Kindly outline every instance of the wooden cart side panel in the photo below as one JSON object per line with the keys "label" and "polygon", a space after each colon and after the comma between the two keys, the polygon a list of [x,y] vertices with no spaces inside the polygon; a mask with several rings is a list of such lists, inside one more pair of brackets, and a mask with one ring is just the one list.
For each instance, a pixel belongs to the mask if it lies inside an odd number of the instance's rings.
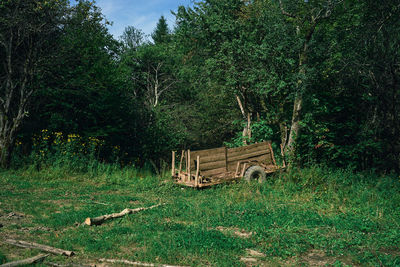
{"label": "wooden cart side panel", "polygon": [[210,149],[194,151],[191,152],[193,157],[195,158],[198,156],[200,156],[202,159],[201,161],[203,162],[203,158],[210,157],[214,156],[218,154],[224,155],[225,151],[225,147],[222,147],[218,148]]}
{"label": "wooden cart side panel", "polygon": [[247,159],[256,157],[267,154],[270,154],[270,151],[268,150],[259,150],[261,151],[257,151],[250,153],[248,153],[240,155],[233,157],[228,157],[228,162],[235,162],[245,160]]}
{"label": "wooden cart side panel", "polygon": [[[204,171],[208,170],[221,168],[226,166],[226,162],[224,158],[223,160],[211,162],[203,163],[203,161],[201,161],[200,167],[200,171]],[[202,157],[201,159],[203,159]]]}
{"label": "wooden cart side panel", "polygon": [[209,177],[220,174],[227,172],[226,171],[225,165],[224,167],[215,169],[208,170],[204,171],[200,171],[200,174],[205,177]]}
{"label": "wooden cart side panel", "polygon": [[273,152],[269,142],[264,142],[255,144],[243,147],[228,149],[228,171],[232,172],[236,171],[238,162],[253,161],[262,163],[266,165],[276,165],[275,160],[274,162]]}
{"label": "wooden cart side panel", "polygon": [[[225,153],[220,153],[212,156],[204,156],[202,157],[200,156],[202,164],[206,164],[221,161],[225,161]],[[196,159],[198,155],[194,152],[191,152],[192,158],[192,159],[191,163],[193,164],[195,159]],[[196,157],[194,158],[193,159],[193,154]]]}
{"label": "wooden cart side panel", "polygon": [[269,149],[268,142],[261,142],[263,143],[259,143],[246,146],[243,147],[231,148],[228,149],[228,160],[229,162],[230,158],[247,154],[259,151],[269,151]]}
{"label": "wooden cart side panel", "polygon": [[[255,161],[263,163],[267,165],[269,165],[268,161],[270,158],[270,154],[264,154],[259,156],[248,158],[247,157],[246,161]],[[239,161],[233,161],[228,163],[228,171],[233,172],[235,172],[236,171],[238,162],[241,162]]]}
{"label": "wooden cart side panel", "polygon": [[[199,174],[204,177],[210,177],[219,175],[228,172],[234,173],[238,167],[239,162],[251,161],[263,163],[265,165],[276,165],[270,142],[264,142],[242,147],[228,149],[224,147],[195,151],[190,151],[190,162],[187,160],[187,165],[197,167],[197,157],[200,157]],[[191,173],[194,177],[197,173],[197,168],[192,168]]]}
{"label": "wooden cart side panel", "polygon": [[198,155],[201,159],[201,163],[204,164],[211,162],[213,162],[225,160],[225,147],[220,147],[222,148],[211,149],[195,151],[192,151],[191,154],[192,158],[191,159],[191,164],[194,166],[193,164],[195,164],[195,160],[197,157]]}

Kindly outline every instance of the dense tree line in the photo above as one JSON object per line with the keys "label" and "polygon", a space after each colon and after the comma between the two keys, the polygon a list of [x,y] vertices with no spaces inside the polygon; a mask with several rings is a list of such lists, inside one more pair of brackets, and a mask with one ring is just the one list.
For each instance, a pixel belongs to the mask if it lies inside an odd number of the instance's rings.
{"label": "dense tree line", "polygon": [[93,2],[82,0],[73,5],[61,0],[7,0],[0,3],[0,58],[3,63],[0,73],[0,160],[3,167],[8,167],[16,140],[22,140],[25,155],[30,153],[33,136],[43,130],[100,138],[105,144],[98,157],[109,161],[112,147],[119,147],[119,160],[141,164],[148,160],[156,161],[169,158],[169,150],[184,148],[196,149],[224,145],[235,146],[267,139],[273,140],[276,151],[291,164],[326,164],[333,167],[350,167],[356,169],[399,170],[400,138],[399,104],[400,99],[400,4],[394,0],[375,1],[337,0],[200,0],[191,8],[181,6],[175,13],[177,24],[172,30],[162,16],[150,38],[131,24],[117,41],[107,31],[108,22]]}

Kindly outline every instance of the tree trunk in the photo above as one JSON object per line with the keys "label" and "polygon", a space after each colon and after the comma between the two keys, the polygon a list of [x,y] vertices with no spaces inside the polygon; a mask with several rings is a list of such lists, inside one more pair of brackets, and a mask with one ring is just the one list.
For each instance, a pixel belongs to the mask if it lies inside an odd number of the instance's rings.
{"label": "tree trunk", "polygon": [[237,95],[236,94],[236,98],[240,109],[244,119],[245,119],[247,123],[245,125],[242,133],[243,141],[244,144],[247,145],[247,140],[250,140],[251,138],[251,112],[248,111],[246,112],[241,100],[239,96]]}
{"label": "tree trunk", "polygon": [[0,130],[0,167],[5,169],[9,168],[10,164],[11,156],[15,137],[11,135],[13,134],[6,128],[8,127],[2,127]]}
{"label": "tree trunk", "polygon": [[301,119],[301,112],[303,105],[303,101],[302,94],[303,93],[299,92],[295,99],[293,107],[293,111],[292,118],[291,126],[286,148],[286,154],[288,154],[289,158],[291,161],[293,157],[295,152],[295,148],[296,140],[299,135],[301,127],[300,125]]}
{"label": "tree trunk", "polygon": [[13,267],[30,265],[41,262],[47,257],[48,257],[48,255],[40,254],[34,257],[29,258],[22,260],[15,261],[3,264],[2,267]]}
{"label": "tree trunk", "polygon": [[297,137],[299,136],[301,129],[301,120],[303,104],[304,83],[303,78],[306,73],[305,65],[307,61],[308,42],[311,40],[312,32],[313,34],[315,25],[311,29],[305,41],[302,52],[300,53],[299,60],[299,73],[300,78],[297,85],[297,92],[294,100],[292,118],[289,136],[285,149],[285,153],[289,158],[289,165],[293,161],[295,154],[295,148]]}

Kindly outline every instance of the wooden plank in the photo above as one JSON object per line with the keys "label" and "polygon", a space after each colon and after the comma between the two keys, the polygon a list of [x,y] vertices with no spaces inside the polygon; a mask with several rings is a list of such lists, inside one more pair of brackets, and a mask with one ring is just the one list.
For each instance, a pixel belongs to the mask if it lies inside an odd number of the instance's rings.
{"label": "wooden plank", "polygon": [[246,162],[243,166],[241,173],[241,175],[239,176],[243,177],[245,172],[247,168],[247,164],[248,165]]}
{"label": "wooden plank", "polygon": [[203,160],[200,166],[200,170],[203,171],[214,169],[225,167],[226,167],[226,162],[224,158],[223,160],[219,161],[204,163]]}
{"label": "wooden plank", "polygon": [[175,151],[172,151],[172,169],[171,167],[172,176],[175,176]]}
{"label": "wooden plank", "polygon": [[[240,165],[240,161],[238,161],[237,164],[235,172],[235,177],[238,176],[238,173]],[[227,163],[227,168],[229,171],[228,165]]]}
{"label": "wooden plank", "polygon": [[191,167],[191,153],[189,148],[188,150],[188,162],[187,171],[189,179],[190,181]]}
{"label": "wooden plank", "polygon": [[[266,165],[271,164],[270,154],[265,154],[263,155],[251,158],[249,158],[244,162],[249,161],[253,161],[262,163]],[[237,166],[240,161],[235,161],[233,162],[229,162],[228,165],[228,171],[234,172],[235,171],[236,171]],[[240,167],[239,168],[240,170]]]}
{"label": "wooden plank", "polygon": [[184,150],[182,150],[180,161],[178,174],[179,172],[180,174],[182,170],[182,166],[184,155]]}
{"label": "wooden plank", "polygon": [[263,150],[269,150],[268,143],[269,142],[261,142],[263,143],[254,144],[246,146],[236,148],[232,148],[228,149],[228,161],[229,159],[229,158],[233,157],[246,153],[250,153]]}
{"label": "wooden plank", "polygon": [[[218,161],[225,160],[225,153],[218,153],[216,154],[209,155],[207,156],[203,156],[199,155],[202,159],[202,163],[206,163]],[[191,152],[192,158],[192,163],[194,163],[194,159],[196,158],[198,154],[194,152]]]}
{"label": "wooden plank", "polygon": [[255,157],[267,154],[270,154],[270,152],[266,150],[260,150],[262,151],[257,151],[250,153],[246,153],[233,157],[228,157],[228,165],[231,162],[237,162],[235,161],[246,160]]}
{"label": "wooden plank", "polygon": [[200,163],[200,158],[201,157],[197,156],[197,164],[196,169],[195,182],[195,186],[198,186],[199,184],[199,179]]}
{"label": "wooden plank", "polygon": [[225,146],[225,167],[227,172],[228,170],[228,159],[227,152],[228,154],[228,150]]}
{"label": "wooden plank", "polygon": [[[206,157],[201,157],[201,165],[207,164],[209,163],[213,163],[219,161],[226,161],[225,158],[225,154],[221,154],[223,153],[212,156]],[[192,166],[195,166],[196,164],[196,154],[193,152],[190,153],[191,157],[191,162]]]}
{"label": "wooden plank", "polygon": [[277,166],[276,161],[275,159],[273,150],[270,142],[268,142],[268,145],[271,152],[271,158],[273,162],[274,165]]}
{"label": "wooden plank", "polygon": [[208,177],[206,176],[211,176],[219,174],[226,172],[226,168],[224,167],[216,169],[215,169],[204,171],[199,172],[201,173],[201,175]]}
{"label": "wooden plank", "polygon": [[[185,167],[185,172],[187,175],[188,160],[188,151],[185,151],[185,162],[186,160]],[[187,178],[186,174],[184,177],[184,181],[186,181],[186,176]]]}
{"label": "wooden plank", "polygon": [[202,162],[204,162],[204,158],[207,157],[222,153],[223,155],[225,152],[225,147],[222,147],[218,148],[202,150],[192,151],[192,156],[195,157],[200,156],[202,158]]}

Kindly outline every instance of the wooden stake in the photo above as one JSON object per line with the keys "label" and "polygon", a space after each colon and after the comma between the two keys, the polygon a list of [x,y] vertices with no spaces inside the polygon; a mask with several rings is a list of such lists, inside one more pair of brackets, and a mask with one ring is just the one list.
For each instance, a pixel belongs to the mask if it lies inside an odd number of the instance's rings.
{"label": "wooden stake", "polygon": [[268,142],[268,144],[271,154],[272,160],[275,166],[277,165],[276,162],[274,155],[273,148],[272,150],[271,142]]}
{"label": "wooden stake", "polygon": [[228,171],[228,150],[226,146],[225,148],[225,163],[226,171]]}
{"label": "wooden stake", "polygon": [[247,167],[247,163],[246,162],[243,166],[243,168],[241,172],[241,177],[243,177]]}
{"label": "wooden stake", "polygon": [[115,213],[101,216],[93,218],[86,218],[84,224],[91,226],[92,225],[99,225],[110,219],[119,218],[124,216],[128,214],[137,213],[141,211],[152,209],[161,205],[164,205],[162,204],[158,204],[148,207],[144,207],[133,209],[131,209],[127,208],[122,211],[119,213]]}
{"label": "wooden stake", "polygon": [[22,240],[7,239],[7,240],[3,241],[8,244],[14,245],[19,247],[36,249],[47,252],[52,254],[68,256],[69,257],[74,255],[75,253],[72,251],[63,250],[58,248],[51,247],[46,245],[38,244],[38,243],[22,241]]}
{"label": "wooden stake", "polygon": [[239,169],[241,162],[239,161],[238,160],[235,173],[235,177],[237,177],[239,174]]}
{"label": "wooden stake", "polygon": [[44,262],[45,265],[55,267],[94,267],[97,265],[89,265],[83,264],[85,265],[80,264],[70,263],[66,264],[62,264],[51,262],[45,261],[47,262]]}
{"label": "wooden stake", "polygon": [[124,264],[138,266],[155,267],[185,267],[183,266],[179,266],[162,264],[158,264],[139,262],[135,262],[126,260],[110,259],[106,259],[102,258],[104,259],[99,259],[100,262],[106,262],[111,263]]}
{"label": "wooden stake", "polygon": [[175,151],[172,151],[172,172],[171,170],[172,174],[172,177],[176,176],[175,175]]}
{"label": "wooden stake", "polygon": [[34,257],[28,258],[23,260],[15,261],[3,264],[4,265],[0,265],[2,267],[13,267],[17,266],[30,265],[36,263],[42,262],[45,258],[49,256],[48,254],[40,254]]}
{"label": "wooden stake", "polygon": [[188,151],[188,166],[187,170],[188,174],[188,181],[192,180],[191,179],[191,161],[190,152],[190,148]]}
{"label": "wooden stake", "polygon": [[180,161],[179,168],[179,174],[180,174],[182,170],[182,166],[184,155],[184,150],[182,150]]}
{"label": "wooden stake", "polygon": [[200,156],[197,156],[197,163],[196,161],[197,165],[196,168],[195,183],[196,188],[199,184],[199,179],[198,181],[199,177],[200,159]]}
{"label": "wooden stake", "polygon": [[185,151],[185,158],[186,162],[185,169],[185,175],[184,182],[188,181],[187,180],[187,176],[188,162],[188,151]]}

